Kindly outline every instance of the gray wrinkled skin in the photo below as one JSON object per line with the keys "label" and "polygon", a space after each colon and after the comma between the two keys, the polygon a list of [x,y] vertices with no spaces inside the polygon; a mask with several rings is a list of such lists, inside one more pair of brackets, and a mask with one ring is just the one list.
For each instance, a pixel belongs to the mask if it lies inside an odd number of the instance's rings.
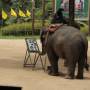
{"label": "gray wrinkled skin", "polygon": [[78,68],[77,77],[75,78],[82,79],[83,79],[83,73],[85,65],[87,65],[87,55],[88,43],[87,39],[79,30],[75,28],[70,26],[65,26],[65,25],[63,26],[52,34],[48,36],[48,38],[46,50],[51,66],[51,68],[49,72],[50,75],[57,76],[58,74],[58,62],[59,58],[64,58],[65,60],[66,65],[67,63],[68,72],[66,78],[69,79],[73,79],[75,75],[75,71],[76,63],[78,63]]}

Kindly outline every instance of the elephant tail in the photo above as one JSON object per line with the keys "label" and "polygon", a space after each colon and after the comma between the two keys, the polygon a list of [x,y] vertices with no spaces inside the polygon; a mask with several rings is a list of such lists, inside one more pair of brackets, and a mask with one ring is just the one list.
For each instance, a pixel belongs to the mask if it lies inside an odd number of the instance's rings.
{"label": "elephant tail", "polygon": [[88,58],[87,57],[89,56],[87,56],[88,44],[85,51],[85,68],[88,72],[89,70]]}
{"label": "elephant tail", "polygon": [[88,72],[89,70],[89,64],[87,63],[85,63],[85,68]]}
{"label": "elephant tail", "polygon": [[88,44],[86,46],[86,44],[82,42],[81,44],[82,46],[82,51],[85,58],[84,68],[88,71],[89,71],[89,66],[87,56]]}

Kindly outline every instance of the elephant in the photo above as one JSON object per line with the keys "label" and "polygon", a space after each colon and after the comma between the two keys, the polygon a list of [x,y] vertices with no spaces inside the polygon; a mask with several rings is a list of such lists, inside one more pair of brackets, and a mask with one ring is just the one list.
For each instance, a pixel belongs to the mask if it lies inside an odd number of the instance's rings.
{"label": "elephant", "polygon": [[79,79],[83,79],[84,77],[84,69],[85,67],[88,71],[89,66],[87,62],[87,55],[88,45],[88,41],[86,37],[87,36],[85,36],[76,28],[71,26],[63,25],[54,32],[53,33],[48,31],[42,31],[41,36],[42,40],[41,41],[42,45],[42,49],[45,55],[46,52],[49,59],[50,65],[51,63],[51,67],[48,68],[50,69],[48,73],[48,74],[54,76],[55,76],[59,75],[58,68],[58,62],[60,58],[63,58],[64,59],[66,64],[67,64],[67,74],[65,78],[68,79],[74,79],[75,77],[75,72],[76,64],[78,64],[78,69],[76,78]]}

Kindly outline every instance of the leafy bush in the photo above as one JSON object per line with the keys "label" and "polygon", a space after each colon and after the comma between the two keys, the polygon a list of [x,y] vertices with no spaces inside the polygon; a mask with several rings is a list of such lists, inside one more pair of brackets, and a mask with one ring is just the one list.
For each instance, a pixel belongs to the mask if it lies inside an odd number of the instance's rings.
{"label": "leafy bush", "polygon": [[12,16],[4,22],[5,25],[9,25],[13,23],[16,23],[17,18],[16,17],[12,17]]}
{"label": "leafy bush", "polygon": [[80,24],[80,31],[86,35],[89,33],[88,24],[87,24],[84,22],[79,22]]}
{"label": "leafy bush", "polygon": [[49,1],[46,5],[46,11],[51,10],[52,10],[52,3],[50,2]]}
{"label": "leafy bush", "polygon": [[[17,35],[21,36],[26,35],[31,35],[32,33],[32,23],[28,22],[30,23],[26,22],[25,23],[21,23],[20,25],[20,23],[8,25],[9,26],[2,27],[0,31],[1,31],[1,35],[12,35],[19,36]],[[37,21],[35,24],[35,30],[34,34],[40,34],[41,25],[40,21],[39,24]]]}
{"label": "leafy bush", "polygon": [[42,9],[38,8],[37,7],[35,14],[35,18],[42,19]]}

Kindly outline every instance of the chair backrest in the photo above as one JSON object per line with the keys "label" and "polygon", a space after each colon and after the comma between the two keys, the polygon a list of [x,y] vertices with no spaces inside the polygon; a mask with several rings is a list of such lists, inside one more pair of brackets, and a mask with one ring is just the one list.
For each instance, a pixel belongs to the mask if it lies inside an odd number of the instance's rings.
{"label": "chair backrest", "polygon": [[37,42],[35,38],[25,38],[26,43],[28,52],[32,52],[32,53],[36,52],[36,53],[40,52]]}

